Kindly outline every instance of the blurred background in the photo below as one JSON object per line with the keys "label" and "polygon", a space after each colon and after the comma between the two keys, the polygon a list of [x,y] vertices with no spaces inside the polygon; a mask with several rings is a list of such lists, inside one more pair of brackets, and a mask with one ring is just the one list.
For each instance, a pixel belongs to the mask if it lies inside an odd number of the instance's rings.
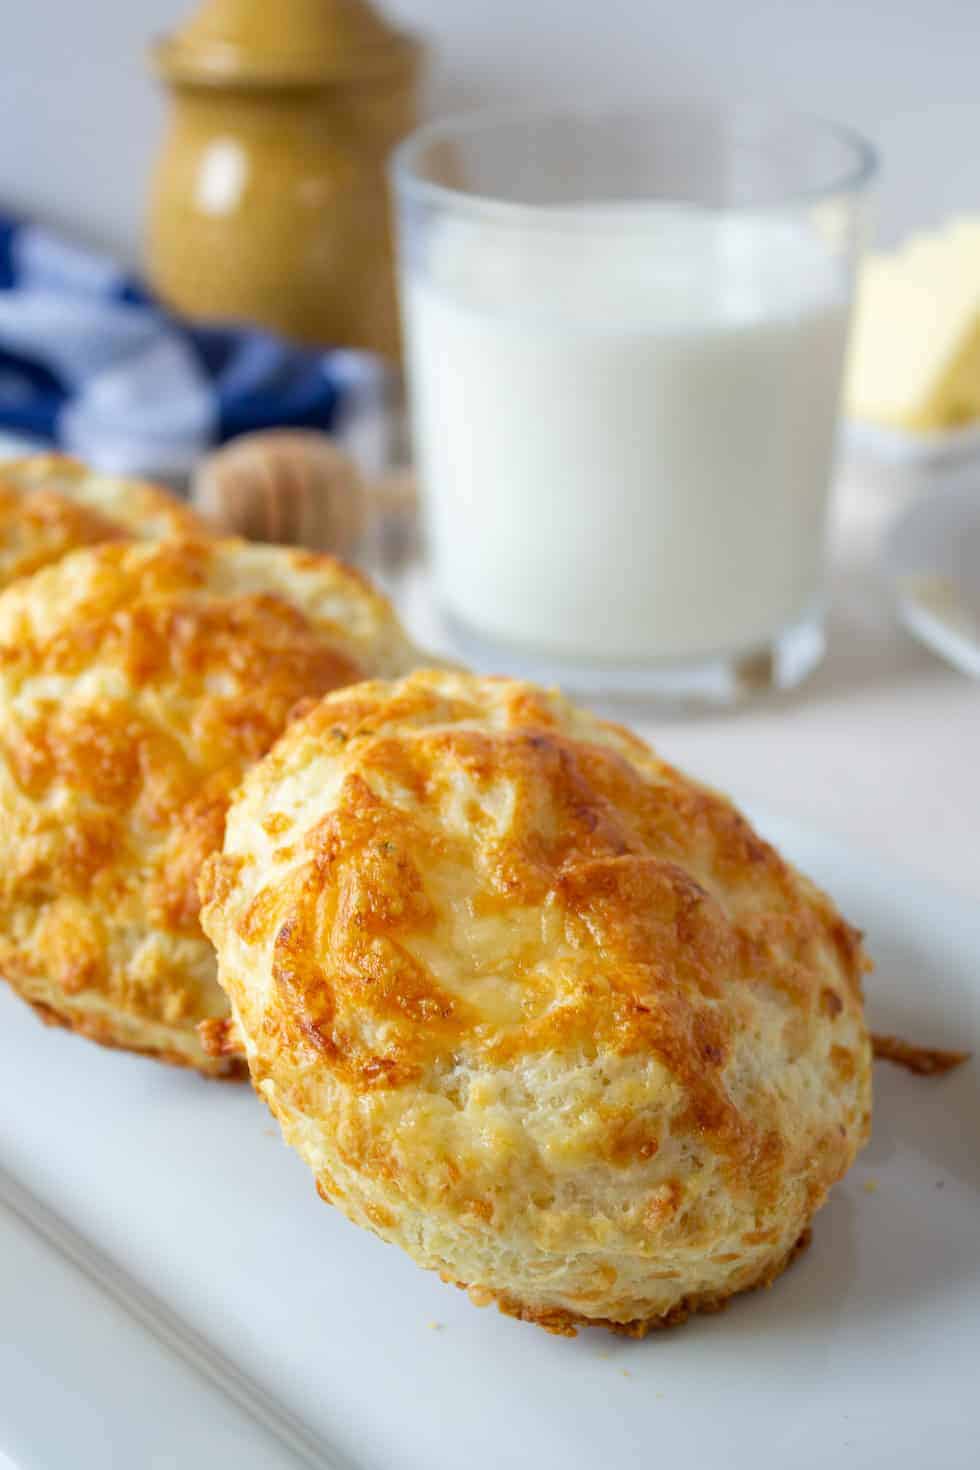
{"label": "blurred background", "polygon": [[[885,161],[877,209],[880,238],[887,243],[980,197],[980,91],[976,78],[980,48],[980,6],[971,0],[685,0],[682,5],[656,0],[494,0],[388,0],[383,9],[395,23],[420,33],[430,45],[423,105],[428,113],[517,99],[534,101],[588,92],[599,95],[756,97],[808,108],[848,122],[878,143]],[[133,260],[138,250],[147,176],[162,127],[164,101],[144,62],[148,40],[184,21],[192,7],[181,0],[100,0],[93,6],[36,0],[6,7],[0,71],[0,119],[6,144],[0,151],[0,194],[9,208],[30,212]]]}

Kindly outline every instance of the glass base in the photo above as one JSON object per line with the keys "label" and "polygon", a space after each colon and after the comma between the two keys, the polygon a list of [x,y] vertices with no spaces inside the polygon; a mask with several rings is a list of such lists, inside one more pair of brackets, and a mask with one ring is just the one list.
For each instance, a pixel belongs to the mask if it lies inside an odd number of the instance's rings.
{"label": "glass base", "polygon": [[570,662],[544,654],[538,655],[485,640],[450,615],[443,615],[443,622],[458,658],[479,673],[502,673],[544,684],[558,684],[566,693],[593,698],[639,698],[674,705],[730,706],[760,695],[796,687],[819,665],[826,647],[823,610],[812,612],[762,645],[742,651],[689,661],[659,661],[639,666]]}

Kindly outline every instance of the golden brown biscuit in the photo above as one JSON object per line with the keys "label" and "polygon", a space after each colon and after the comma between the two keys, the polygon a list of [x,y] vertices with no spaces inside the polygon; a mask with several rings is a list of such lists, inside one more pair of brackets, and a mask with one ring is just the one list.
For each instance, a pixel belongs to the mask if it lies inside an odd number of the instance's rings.
{"label": "golden brown biscuit", "polygon": [[728,801],[662,763],[640,739],[528,684],[423,671],[395,684],[377,682],[327,696],[245,778],[228,816],[224,848],[203,867],[202,922],[213,943],[255,1085],[316,1177],[318,1189],[347,1215],[487,1302],[560,1333],[597,1321],[638,1335],[773,1278],[791,1257],[813,1214],[869,1135],[871,1057],[862,1012],[860,938],[823,894],[779,857]]}
{"label": "golden brown biscuit", "polygon": [[145,1052],[219,1073],[234,1069],[234,1059],[210,1060],[203,1052],[194,1026],[228,1010],[215,978],[215,957],[198,924],[197,877],[202,860],[221,842],[227,799],[246,766],[264,754],[285,727],[298,701],[370,675],[396,673],[419,661],[387,602],[356,573],[329,557],[233,541],[170,541],[102,546],[76,552],[0,594],[0,973],[43,1015],[107,1044]]}
{"label": "golden brown biscuit", "polygon": [[167,491],[140,481],[98,474],[70,457],[53,454],[43,454],[0,463],[0,588],[57,560],[74,549],[109,541],[203,534],[209,530],[205,521]]}

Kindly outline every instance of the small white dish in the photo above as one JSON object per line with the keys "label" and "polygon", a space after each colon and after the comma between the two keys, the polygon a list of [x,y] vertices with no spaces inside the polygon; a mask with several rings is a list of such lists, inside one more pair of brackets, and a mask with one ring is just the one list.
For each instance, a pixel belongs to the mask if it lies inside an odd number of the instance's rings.
{"label": "small white dish", "polygon": [[887,572],[893,584],[900,616],[909,630],[941,656],[968,674],[980,679],[980,475],[974,483],[926,492],[900,517],[887,538],[885,556]]}
{"label": "small white dish", "polygon": [[[234,1465],[242,1470],[449,1470],[512,1467],[629,1470],[665,1463],[731,1470],[922,1470],[975,1470],[980,1429],[980,1102],[977,1059],[942,1079],[919,1079],[884,1065],[876,1067],[875,1137],[815,1221],[813,1246],[771,1289],[738,1299],[726,1312],[634,1343],[591,1329],[572,1342],[471,1306],[467,1299],[319,1202],[305,1167],[283,1145],[269,1116],[247,1088],[210,1082],[45,1029],[5,988],[0,998],[0,1455],[19,1470],[193,1470]],[[976,904],[932,888],[900,869],[789,823],[761,818],[762,829],[835,894],[846,914],[865,929],[878,966],[867,987],[872,1025],[922,1043],[980,1049],[980,914]]]}
{"label": "small white dish", "polygon": [[946,430],[917,433],[856,420],[846,420],[844,427],[844,451],[858,459],[865,458],[884,465],[918,471],[945,470],[980,456],[980,422]]}

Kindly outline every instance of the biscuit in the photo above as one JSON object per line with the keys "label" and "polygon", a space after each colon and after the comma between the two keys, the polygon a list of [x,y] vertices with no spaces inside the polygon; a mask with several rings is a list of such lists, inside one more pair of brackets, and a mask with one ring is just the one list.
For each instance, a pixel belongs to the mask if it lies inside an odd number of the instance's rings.
{"label": "biscuit", "polygon": [[202,924],[213,941],[254,1084],[315,1176],[318,1191],[350,1217],[485,1302],[562,1334],[595,1322],[637,1335],[772,1279],[791,1258],[813,1215],[869,1135],[872,1073],[860,986],[867,963],[860,938],[823,894],[765,843],[729,801],[665,764],[638,738],[526,683],[428,671],[330,694],[248,773],[229,812],[224,847],[202,869]]}
{"label": "biscuit", "polygon": [[97,474],[67,455],[43,454],[0,463],[0,588],[58,560],[71,550],[108,541],[206,534],[208,524],[169,492],[141,481]]}
{"label": "biscuit", "polygon": [[237,1069],[235,1058],[208,1058],[195,1031],[198,1022],[227,1013],[213,952],[198,926],[197,877],[202,861],[221,841],[228,798],[246,767],[265,753],[284,729],[298,702],[371,675],[400,673],[419,661],[387,601],[356,573],[330,557],[236,541],[174,540],[103,545],[75,552],[0,593],[0,974],[43,1015],[96,1040],[219,1073]]}

